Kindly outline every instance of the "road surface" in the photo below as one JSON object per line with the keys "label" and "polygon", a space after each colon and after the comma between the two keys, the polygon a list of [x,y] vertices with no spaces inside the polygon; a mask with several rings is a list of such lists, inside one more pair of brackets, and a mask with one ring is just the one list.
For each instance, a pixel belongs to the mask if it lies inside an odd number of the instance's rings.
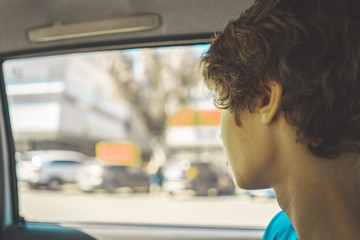
{"label": "road surface", "polygon": [[55,192],[43,190],[34,190],[22,189],[19,194],[20,208],[20,212],[27,220],[44,221],[60,221],[105,222],[167,224],[223,226],[266,226],[272,217],[280,210],[275,200],[267,197],[259,197],[253,198],[243,193],[238,195],[232,196],[195,197],[190,194],[186,194],[171,196],[164,193],[149,194],[145,193],[138,193],[134,194],[127,192],[108,194],[106,192],[88,193],[83,193],[73,190]]}

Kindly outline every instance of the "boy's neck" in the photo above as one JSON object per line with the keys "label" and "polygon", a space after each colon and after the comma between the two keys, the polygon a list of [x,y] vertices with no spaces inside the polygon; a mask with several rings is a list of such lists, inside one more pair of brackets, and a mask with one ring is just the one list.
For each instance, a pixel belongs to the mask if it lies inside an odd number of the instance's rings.
{"label": "boy's neck", "polygon": [[314,239],[318,240],[325,239],[357,239],[360,235],[360,197],[359,193],[360,189],[360,159],[359,155],[346,156],[342,155],[337,159],[322,159],[316,158],[298,159],[299,156],[292,159],[288,171],[284,175],[284,181],[274,187],[280,207],[284,210],[293,224],[299,238],[309,240]]}

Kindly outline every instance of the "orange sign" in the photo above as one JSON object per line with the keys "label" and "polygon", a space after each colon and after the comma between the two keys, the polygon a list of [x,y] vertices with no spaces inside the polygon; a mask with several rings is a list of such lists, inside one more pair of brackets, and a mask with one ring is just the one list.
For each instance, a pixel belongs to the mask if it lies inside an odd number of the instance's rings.
{"label": "orange sign", "polygon": [[199,125],[209,125],[213,126],[220,125],[221,121],[221,113],[222,111],[218,109],[214,109],[210,110],[202,110],[198,111],[199,119]]}
{"label": "orange sign", "polygon": [[96,146],[96,157],[105,162],[112,163],[116,163],[126,165],[136,165],[141,163],[141,155],[140,151],[138,147],[132,143],[128,142],[99,142]]}
{"label": "orange sign", "polygon": [[183,108],[179,110],[179,111],[176,115],[168,120],[168,124],[172,126],[189,126],[200,125],[215,126],[220,125],[221,119],[221,110],[217,109],[213,109],[199,110],[197,111],[190,108]]}

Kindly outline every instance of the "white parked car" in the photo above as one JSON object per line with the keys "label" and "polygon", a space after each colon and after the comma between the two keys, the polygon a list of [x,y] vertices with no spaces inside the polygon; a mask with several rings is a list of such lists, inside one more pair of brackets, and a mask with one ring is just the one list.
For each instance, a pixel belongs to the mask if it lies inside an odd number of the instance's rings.
{"label": "white parked car", "polygon": [[31,188],[35,189],[44,186],[52,190],[59,190],[62,184],[69,183],[75,183],[77,170],[81,163],[87,159],[87,156],[79,152],[62,150],[45,150],[41,151],[33,151],[27,152],[23,155],[22,159],[18,161],[17,166],[18,181],[27,183]]}

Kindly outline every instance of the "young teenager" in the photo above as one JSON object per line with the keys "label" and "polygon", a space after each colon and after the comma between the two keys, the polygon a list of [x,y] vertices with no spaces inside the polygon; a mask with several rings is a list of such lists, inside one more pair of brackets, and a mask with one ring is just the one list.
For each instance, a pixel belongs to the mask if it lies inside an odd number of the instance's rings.
{"label": "young teenager", "polygon": [[245,189],[273,188],[278,202],[283,211],[274,218],[265,233],[264,239],[299,239],[303,240],[360,239],[360,0],[257,0],[252,7],[247,10],[238,18],[229,22],[223,31],[214,38],[209,50],[202,58],[202,71],[207,86],[215,92],[215,104],[223,110],[221,128],[225,153],[233,172],[235,180],[238,186]]}

